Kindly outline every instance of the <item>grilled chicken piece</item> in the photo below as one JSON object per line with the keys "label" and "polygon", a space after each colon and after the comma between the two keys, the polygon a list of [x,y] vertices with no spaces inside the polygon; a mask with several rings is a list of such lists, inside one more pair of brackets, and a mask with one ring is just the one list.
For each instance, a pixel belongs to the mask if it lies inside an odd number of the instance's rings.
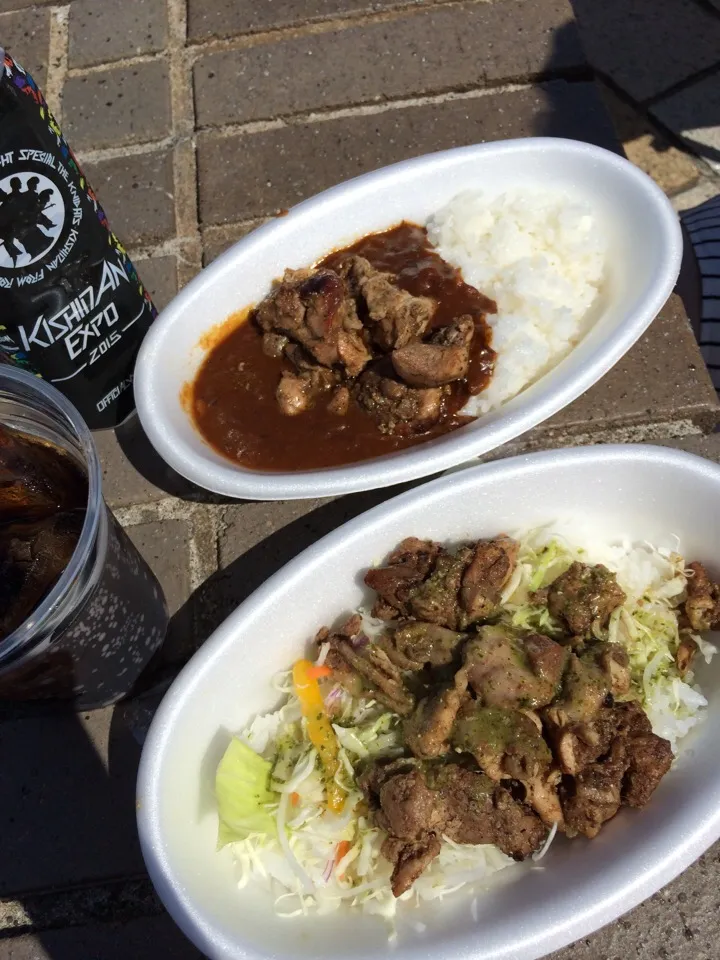
{"label": "grilled chicken piece", "polygon": [[384,434],[406,436],[426,432],[438,422],[443,412],[443,399],[447,391],[445,387],[418,388],[409,386],[397,377],[391,369],[387,369],[383,360],[362,372],[355,386],[355,398],[362,409],[376,421],[379,430]]}
{"label": "grilled chicken piece", "polygon": [[470,361],[470,346],[475,330],[475,324],[472,318],[468,315],[436,330],[426,342],[415,340],[393,351],[392,362],[396,373],[408,384],[418,387],[438,387],[465,378],[468,372]]}
{"label": "grilled chicken piece", "polygon": [[373,615],[386,620],[409,616],[410,611],[409,602],[413,589],[429,575],[441,547],[434,542],[411,537],[404,539],[390,555],[386,565],[369,569],[364,578],[364,583],[379,594],[379,600],[373,608]]}
{"label": "grilled chicken piece", "polygon": [[682,634],[675,657],[675,661],[677,669],[681,677],[684,677],[691,668],[695,657],[698,651],[698,646],[695,640],[690,636],[686,634]]}
{"label": "grilled chicken piece", "polygon": [[453,629],[457,626],[460,616],[458,598],[463,575],[472,555],[470,548],[461,548],[455,555],[442,550],[438,553],[432,570],[428,577],[411,591],[409,606],[411,614],[419,620],[439,624]]}
{"label": "grilled chicken piece", "polygon": [[385,352],[401,347],[422,336],[435,310],[435,302],[430,298],[413,296],[396,285],[394,276],[375,269],[364,257],[352,256],[344,263],[342,271],[351,287],[366,304],[370,331],[373,339]]}
{"label": "grilled chicken piece", "polygon": [[644,806],[672,764],[672,752],[669,742],[653,733],[649,720],[638,703],[626,702],[606,711],[607,729],[615,728],[610,744],[595,761],[584,766],[573,779],[567,778],[561,791],[561,796],[568,834],[581,833],[591,838],[597,835],[603,823],[612,818],[622,804],[634,807]]}
{"label": "grilled chicken piece", "polygon": [[422,759],[431,759],[447,753],[450,747],[449,740],[459,710],[466,696],[467,678],[465,670],[457,672],[454,683],[423,699],[419,702],[412,716],[406,720],[403,729],[405,742],[415,756]]}
{"label": "grilled chicken piece", "polygon": [[590,565],[574,562],[569,569],[551,584],[548,591],[548,608],[555,617],[565,621],[571,633],[577,636],[587,635],[594,626],[604,627],[614,609],[621,605],[627,597],[617,583],[616,576],[602,565]]}
{"label": "grilled chicken piece", "polygon": [[479,541],[474,548],[474,555],[463,575],[460,600],[465,619],[468,623],[493,616],[497,612],[503,588],[507,585],[516,567],[519,546],[517,542],[505,536]]}
{"label": "grilled chicken piece", "polygon": [[370,642],[361,635],[361,618],[354,615],[338,632],[321,631],[315,642],[330,644],[325,663],[332,670],[333,678],[353,695],[358,696],[364,693],[372,696],[401,716],[411,714],[416,701],[404,684],[401,672],[379,645]]}
{"label": "grilled chicken piece", "polygon": [[576,723],[592,720],[609,698],[611,679],[598,662],[592,650],[579,655],[570,653],[563,679],[561,692],[555,701],[544,712],[544,718],[555,728],[564,728]]}
{"label": "grilled chicken piece", "polygon": [[693,562],[688,565],[689,576],[687,580],[687,597],[684,607],[686,615],[692,629],[698,632],[705,632],[717,629],[720,625],[720,586],[711,581],[704,566],[698,562]]}
{"label": "grilled chicken piece", "polygon": [[409,621],[402,624],[393,632],[386,634],[383,638],[383,646],[391,660],[402,670],[419,671],[427,666],[438,667],[450,664],[458,653],[459,647],[466,638],[465,634],[452,630],[437,624]]}
{"label": "grilled chicken piece", "polygon": [[484,705],[502,707],[539,707],[550,703],[558,692],[568,654],[567,650],[549,638],[536,634],[521,638],[515,636],[509,629],[502,626],[487,626],[480,628],[477,637],[465,645],[464,662],[468,672],[469,683]]}
{"label": "grilled chicken piece", "polygon": [[414,841],[402,841],[389,836],[382,845],[381,852],[394,866],[391,878],[391,887],[393,894],[396,898],[402,896],[414,883],[440,852],[442,846],[441,841],[435,833],[429,833]]}
{"label": "grilled chicken piece", "polygon": [[552,758],[551,752],[534,721],[526,714],[518,710],[493,707],[484,707],[477,701],[469,700],[460,709],[451,734],[452,745],[458,750],[472,754],[480,767],[493,780],[498,781],[505,778],[527,781],[543,774],[551,764]]}
{"label": "grilled chicken piece", "polygon": [[383,846],[383,854],[395,865],[391,881],[393,892],[397,897],[405,892],[439,851],[440,837],[445,836],[458,843],[469,844],[493,843],[508,855],[518,859],[524,859],[541,846],[547,834],[546,828],[530,808],[514,799],[508,790],[482,774],[451,762],[425,770],[401,761],[390,764],[371,764],[360,779],[361,788],[365,791],[374,821],[389,834]]}
{"label": "grilled chicken piece", "polygon": [[562,801],[567,835],[573,836],[579,833],[589,838],[596,837],[604,823],[614,817],[620,808],[622,781],[628,765],[625,747],[622,741],[616,741],[612,746],[610,755],[605,761],[588,765],[571,783],[562,789]]}

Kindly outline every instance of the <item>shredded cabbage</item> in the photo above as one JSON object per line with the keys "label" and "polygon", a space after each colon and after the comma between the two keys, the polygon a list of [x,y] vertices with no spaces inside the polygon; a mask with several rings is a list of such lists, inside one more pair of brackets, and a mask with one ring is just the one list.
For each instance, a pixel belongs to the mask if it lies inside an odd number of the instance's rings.
{"label": "shredded cabbage", "polygon": [[[366,817],[364,799],[355,783],[355,765],[368,757],[393,756],[402,752],[400,718],[369,699],[351,701],[332,725],[340,744],[341,782],[348,795],[342,814],[334,814],[326,808],[323,780],[316,750],[309,744],[296,697],[291,694],[281,709],[257,718],[233,740],[218,770],[216,789],[221,816],[220,835],[223,844],[234,841],[232,848],[238,867],[238,886],[242,888],[251,882],[265,886],[275,897],[275,913],[287,919],[312,912],[322,916],[348,904],[393,923],[399,905],[390,888],[391,864],[380,854],[385,835]],[[463,845],[445,841],[439,856],[401,900],[436,900],[515,863],[492,845]],[[237,813],[232,833],[225,822],[236,808],[246,817],[248,801],[245,791],[252,789],[260,802],[253,805],[258,821],[242,823],[247,829],[237,829]],[[264,794],[259,792],[257,780],[249,788],[248,767],[263,777]]]}
{"label": "shredded cabbage", "polygon": [[[520,547],[518,568],[521,572],[505,604],[504,618],[517,628],[542,632],[552,636],[559,629],[541,596],[535,594],[566,570],[572,562],[602,563],[615,573],[627,599],[611,616],[607,629],[596,632],[597,638],[623,644],[629,655],[633,695],[642,703],[655,733],[669,740],[675,754],[678,742],[700,721],[707,702],[696,683],[692,670],[681,678],[675,664],[675,658],[680,640],[679,609],[686,596],[685,562],[674,543],[672,550],[647,543],[603,542],[591,538],[581,543],[578,531],[571,532],[572,542],[552,525],[519,535]],[[714,645],[695,634],[690,634],[707,663],[717,651]]]}
{"label": "shredded cabbage", "polygon": [[[321,682],[323,698],[339,747],[339,766],[334,778],[348,795],[342,813],[333,813],[326,807],[323,774],[317,751],[310,742],[300,706],[286,671],[275,678],[272,685],[287,696],[279,710],[255,718],[231,743],[217,771],[216,790],[220,818],[219,845],[231,843],[238,870],[238,887],[259,883],[273,895],[276,915],[287,918],[312,914],[323,915],[347,905],[394,923],[399,904],[390,887],[391,866],[380,852],[386,835],[369,820],[365,801],[355,782],[355,769],[369,758],[403,754],[401,719],[370,698],[354,698],[337,683]],[[543,589],[574,562],[603,563],[614,572],[627,598],[597,638],[625,645],[630,661],[633,697],[640,699],[656,733],[670,741],[673,748],[699,722],[707,702],[690,671],[681,678],[674,661],[681,637],[677,614],[686,594],[685,564],[676,544],[671,550],[644,543],[609,543],[593,539],[582,542],[573,528],[568,538],[554,525],[519,535],[519,562],[502,596],[502,619],[520,632],[537,631],[551,636],[563,630],[549,612]],[[416,904],[441,898],[515,864],[494,846],[457,844],[445,837],[439,855],[399,900]],[[388,625],[361,611],[364,634],[376,637]],[[709,663],[717,650],[709,641],[693,635],[701,656]],[[555,836],[555,828],[532,860],[541,860]],[[328,645],[320,646],[319,663],[327,657]],[[477,899],[470,902],[471,915],[477,916]]]}

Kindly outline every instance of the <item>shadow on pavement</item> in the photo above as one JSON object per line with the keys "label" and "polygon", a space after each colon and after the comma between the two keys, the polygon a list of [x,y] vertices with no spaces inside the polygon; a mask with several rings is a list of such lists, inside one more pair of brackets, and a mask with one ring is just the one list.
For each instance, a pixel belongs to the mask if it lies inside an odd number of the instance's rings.
{"label": "shadow on pavement", "polygon": [[199,622],[198,627],[202,642],[246,599],[275,573],[305,549],[346,522],[383,502],[433,478],[385,489],[350,495],[327,503],[289,523],[250,548],[235,560],[209,577],[195,592],[187,603],[195,608]]}
{"label": "shadow on pavement", "polygon": [[137,414],[133,414],[127,421],[116,428],[115,435],[122,452],[135,469],[149,482],[171,496],[184,500],[206,503],[228,503],[233,501],[229,498],[214,494],[194,484],[180,475],[162,459],[153,447],[141,425]]}

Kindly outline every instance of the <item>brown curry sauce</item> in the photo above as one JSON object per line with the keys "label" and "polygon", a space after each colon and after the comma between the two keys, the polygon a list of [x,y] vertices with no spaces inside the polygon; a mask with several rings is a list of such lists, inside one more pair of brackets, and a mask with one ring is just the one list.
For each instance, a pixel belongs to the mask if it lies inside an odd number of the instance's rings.
{"label": "brown curry sauce", "polygon": [[321,401],[310,410],[295,417],[285,416],[276,405],[275,392],[283,369],[291,367],[285,359],[266,356],[263,350],[261,333],[252,321],[252,309],[246,309],[234,315],[238,325],[209,351],[191,388],[190,403],[192,416],[201,435],[217,451],[248,469],[272,471],[295,471],[325,468],[363,461],[417,445],[463,426],[474,418],[458,414],[469,398],[486,387],[492,376],[495,359],[485,315],[495,311],[495,303],[463,281],[459,270],[446,262],[434,251],[423,228],[405,221],[390,230],[368,236],[324,258],[316,265],[334,268],[351,253],[363,256],[376,268],[396,274],[398,285],[413,295],[433,297],[438,305],[428,329],[442,326],[466,313],[474,317],[477,331],[472,341],[469,377],[452,385],[440,420],[431,430],[410,437],[382,434],[374,420],[353,401],[345,417],[332,414]]}

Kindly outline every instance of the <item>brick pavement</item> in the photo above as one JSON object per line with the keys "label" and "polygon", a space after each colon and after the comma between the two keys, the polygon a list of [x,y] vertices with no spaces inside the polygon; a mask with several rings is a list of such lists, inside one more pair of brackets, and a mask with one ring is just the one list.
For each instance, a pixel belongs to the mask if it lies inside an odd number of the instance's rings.
{"label": "brick pavement", "polygon": [[[571,136],[617,148],[615,133],[596,90],[566,0],[272,0],[138,0],[121,4],[101,0],[0,0],[0,39],[39,77],[118,233],[126,240],[159,306],[232,242],[281,209],[337,181],[408,156],[480,140],[539,134]],[[390,494],[386,490],[346,498],[278,504],[231,503],[196,490],[158,460],[136,422],[97,436],[108,500],[163,584],[173,615],[170,635],[152,677],[157,686],[127,705],[60,720],[0,708],[0,769],[14,773],[0,779],[0,835],[4,840],[0,887],[0,960],[152,960],[198,956],[164,914],[145,876],[134,830],[133,781],[144,733],[166,683],[219,621],[260,582],[309,543]],[[628,19],[616,1],[599,6],[576,0],[582,39],[616,99],[604,92],[629,153],[672,193],[713,189],[712,167],[680,150],[675,121],[657,126],[663,109],[684,111],[673,98],[694,87],[697,71],[712,82],[717,22],[702,0],[638,2]],[[681,305],[673,298],[652,328],[617,368],[570,408],[492,457],[547,446],[616,440],[653,440],[687,446],[720,460],[720,443],[702,435],[713,427],[718,409]],[[671,886],[612,927],[555,956],[557,960],[604,960],[632,953],[644,960],[712,956],[711,915],[720,854],[716,847]],[[681,38],[660,81],[652,45],[671,44]],[[613,39],[626,20],[622,43]]]}
{"label": "brick pavement", "polygon": [[584,47],[596,71],[620,97],[621,109],[612,111],[625,129],[623,139],[633,144],[627,154],[674,193],[692,189],[686,198],[679,196],[676,205],[681,210],[720,192],[720,3],[716,0],[635,0],[630,7],[624,0],[572,0]]}

